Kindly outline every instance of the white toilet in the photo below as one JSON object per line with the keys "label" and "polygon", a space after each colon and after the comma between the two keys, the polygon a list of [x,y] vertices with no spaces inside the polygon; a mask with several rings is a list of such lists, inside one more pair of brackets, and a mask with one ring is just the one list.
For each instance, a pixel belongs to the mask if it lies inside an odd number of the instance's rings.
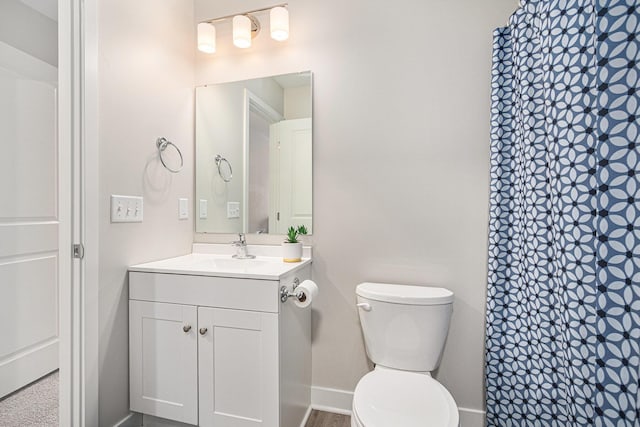
{"label": "white toilet", "polygon": [[354,392],[351,422],[352,427],[459,427],[458,408],[453,398],[446,388],[430,376],[430,372],[438,367],[448,331],[453,301],[453,292],[443,288],[373,283],[361,283],[356,289],[358,308],[368,356],[375,365],[375,369],[361,378]]}

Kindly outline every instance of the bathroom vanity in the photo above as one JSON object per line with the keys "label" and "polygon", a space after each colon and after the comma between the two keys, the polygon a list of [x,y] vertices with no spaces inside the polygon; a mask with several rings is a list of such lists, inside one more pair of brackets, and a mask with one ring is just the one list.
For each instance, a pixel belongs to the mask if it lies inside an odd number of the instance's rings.
{"label": "bathroom vanity", "polygon": [[228,253],[213,253],[227,250],[221,245],[194,245],[194,254],[129,267],[130,399],[131,410],[154,416],[198,426],[231,426],[298,427],[304,422],[310,409],[311,365],[311,342],[310,307],[299,308],[291,299],[281,303],[281,288],[292,289],[294,282],[310,279],[310,258],[294,264],[284,263],[280,257],[259,255],[254,259],[236,260]]}

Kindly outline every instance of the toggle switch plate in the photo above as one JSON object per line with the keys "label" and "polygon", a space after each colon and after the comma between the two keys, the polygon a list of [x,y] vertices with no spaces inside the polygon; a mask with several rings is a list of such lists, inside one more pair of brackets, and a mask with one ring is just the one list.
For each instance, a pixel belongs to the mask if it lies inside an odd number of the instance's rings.
{"label": "toggle switch plate", "polygon": [[111,223],[136,222],[143,222],[143,197],[129,196],[111,195]]}

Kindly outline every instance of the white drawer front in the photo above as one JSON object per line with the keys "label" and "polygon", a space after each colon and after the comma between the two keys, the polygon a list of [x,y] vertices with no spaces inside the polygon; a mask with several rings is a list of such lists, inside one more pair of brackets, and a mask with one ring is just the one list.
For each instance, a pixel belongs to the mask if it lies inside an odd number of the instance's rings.
{"label": "white drawer front", "polygon": [[278,313],[279,309],[279,281],[244,279],[169,274],[134,272],[129,272],[129,281],[130,299],[137,300],[236,309]]}

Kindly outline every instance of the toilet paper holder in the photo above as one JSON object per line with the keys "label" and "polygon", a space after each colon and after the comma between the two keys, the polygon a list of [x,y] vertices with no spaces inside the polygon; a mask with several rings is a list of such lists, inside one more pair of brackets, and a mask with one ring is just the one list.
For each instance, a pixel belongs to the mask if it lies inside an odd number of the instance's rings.
{"label": "toilet paper holder", "polygon": [[290,298],[296,298],[300,302],[304,302],[307,297],[305,293],[300,291],[295,293],[297,287],[300,285],[300,281],[297,277],[293,279],[293,286],[290,292],[285,285],[280,288],[280,300],[283,304]]}

